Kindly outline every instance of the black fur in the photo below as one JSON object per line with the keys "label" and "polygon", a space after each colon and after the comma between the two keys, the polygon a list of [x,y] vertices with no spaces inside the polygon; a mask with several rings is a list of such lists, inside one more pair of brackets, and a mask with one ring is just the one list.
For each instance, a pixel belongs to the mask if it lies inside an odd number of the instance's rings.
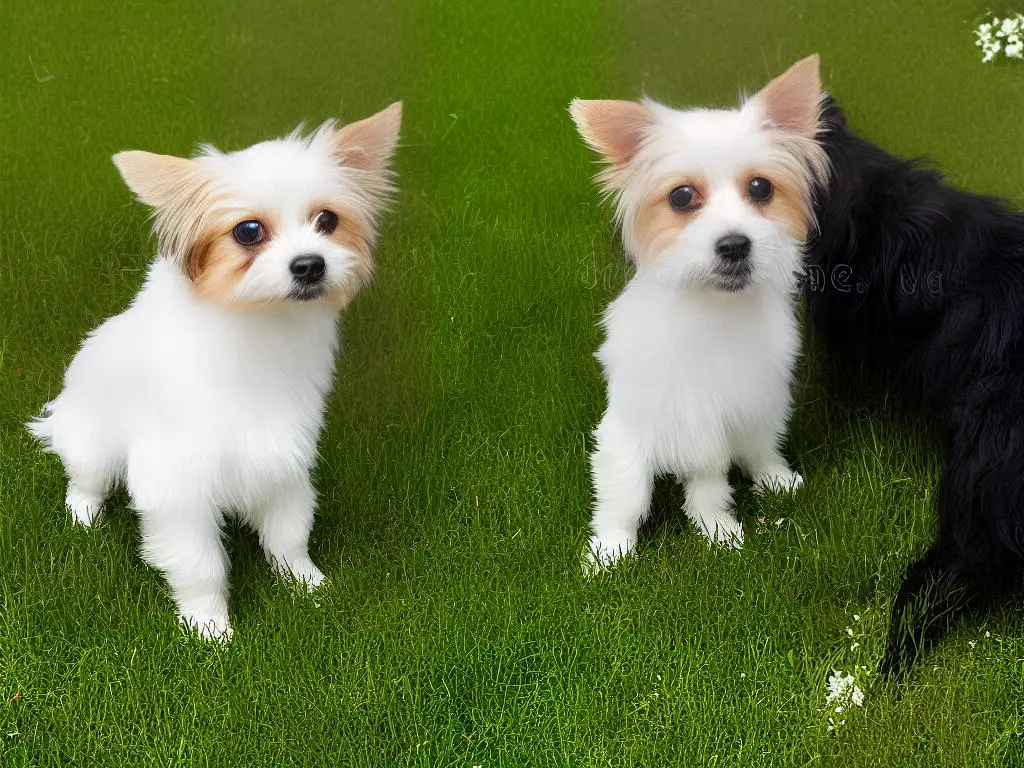
{"label": "black fur", "polygon": [[938,496],[938,538],[925,557],[911,565],[893,602],[887,649],[880,671],[887,676],[902,677],[922,650],[949,630],[963,615],[983,610],[1021,585],[1024,572],[1024,217],[999,200],[962,191],[945,184],[940,173],[917,162],[906,162],[849,132],[842,110],[830,99],[825,103],[822,143],[832,164],[833,177],[815,205],[819,228],[809,247],[808,305],[816,333],[839,363],[884,377],[902,394],[922,407],[942,427],[947,453]]}

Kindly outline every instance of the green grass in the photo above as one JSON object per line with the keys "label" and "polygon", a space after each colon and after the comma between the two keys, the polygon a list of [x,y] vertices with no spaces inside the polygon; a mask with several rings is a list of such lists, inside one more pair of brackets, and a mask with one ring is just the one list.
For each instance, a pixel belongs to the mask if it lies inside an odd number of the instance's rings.
{"label": "green grass", "polygon": [[[882,396],[840,400],[813,346],[803,364],[788,450],[807,482],[795,498],[737,496],[748,539],[742,552],[710,552],[682,517],[678,488],[660,487],[638,560],[609,577],[587,583],[577,568],[588,518],[587,446],[602,407],[595,319],[628,276],[609,218],[589,179],[594,167],[565,110],[571,97],[634,97],[642,91],[673,103],[731,103],[804,54],[820,51],[827,80],[862,132],[904,154],[930,153],[962,184],[1024,201],[1024,67],[980,64],[969,30],[986,7],[967,2],[694,2],[539,0],[401,3],[167,3],[112,1],[0,4],[0,478],[0,765],[722,766],[1011,766],[1024,761],[1024,628],[1019,605],[961,628],[900,688],[885,688],[858,672],[867,700],[836,733],[828,733],[824,683],[830,670],[874,665],[882,647],[889,600],[908,561],[928,545],[940,457],[923,425]],[[377,281],[351,308],[317,476],[322,499],[311,551],[332,582],[315,600],[298,597],[272,578],[250,533],[231,527],[233,642],[226,648],[204,645],[179,633],[165,585],[138,557],[138,527],[121,497],[93,532],[70,528],[59,464],[30,443],[20,423],[53,394],[84,333],[131,299],[151,251],[145,214],[121,184],[108,156],[125,147],[184,153],[203,140],[230,149],[288,131],[302,119],[360,118],[398,98],[406,100],[398,207],[384,227]]]}

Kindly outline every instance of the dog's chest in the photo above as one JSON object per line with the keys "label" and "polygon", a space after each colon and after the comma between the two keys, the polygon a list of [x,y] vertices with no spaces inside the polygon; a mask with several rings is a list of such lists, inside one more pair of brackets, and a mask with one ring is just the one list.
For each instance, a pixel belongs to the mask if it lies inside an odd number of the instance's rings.
{"label": "dog's chest", "polygon": [[206,421],[203,431],[210,435],[211,445],[220,446],[220,475],[229,493],[249,495],[289,482],[299,473],[306,473],[315,461],[317,441],[324,421],[326,401],[333,381],[337,332],[334,322],[304,327],[274,326],[250,329],[209,347],[207,365],[199,368],[209,380],[199,385],[197,391],[208,394],[201,410]]}
{"label": "dog's chest", "polygon": [[788,398],[789,381],[800,343],[793,311],[784,297],[732,297],[738,300],[680,301],[676,296],[627,291],[611,307],[606,318],[607,338],[599,354],[609,382],[610,395],[629,409],[668,418],[673,412],[688,417],[725,411],[761,410],[771,401]]}

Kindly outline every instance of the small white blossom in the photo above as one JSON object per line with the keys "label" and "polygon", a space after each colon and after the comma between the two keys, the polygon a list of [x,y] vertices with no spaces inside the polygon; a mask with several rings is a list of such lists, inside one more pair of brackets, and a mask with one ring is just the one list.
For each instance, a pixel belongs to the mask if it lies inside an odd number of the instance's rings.
{"label": "small white blossom", "polygon": [[839,726],[845,725],[846,721],[845,719],[841,720],[837,722],[832,717],[828,717],[828,732],[834,732]]}
{"label": "small white blossom", "polygon": [[852,703],[857,706],[862,706],[864,697],[863,691],[856,683],[854,676],[850,674],[845,674],[835,669],[827,683],[829,691],[826,697],[826,704],[834,707]]}

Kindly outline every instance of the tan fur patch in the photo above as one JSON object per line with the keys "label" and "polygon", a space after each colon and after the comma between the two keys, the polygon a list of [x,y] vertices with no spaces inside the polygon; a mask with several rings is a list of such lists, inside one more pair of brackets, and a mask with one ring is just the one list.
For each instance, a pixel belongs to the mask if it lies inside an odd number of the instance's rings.
{"label": "tan fur patch", "polygon": [[372,244],[372,230],[368,222],[365,222],[353,211],[342,208],[332,208],[339,217],[339,224],[330,238],[357,255],[359,259],[355,279],[349,285],[333,288],[327,294],[326,301],[336,308],[344,308],[362,285],[369,281],[373,271]]}
{"label": "tan fur patch", "polygon": [[[253,215],[234,218],[226,222],[219,222],[210,226],[189,250],[184,264],[185,274],[193,283],[195,292],[201,297],[224,303],[237,304],[245,303],[232,298],[232,293],[262,250],[266,248],[273,236],[273,228],[266,217]],[[265,238],[260,244],[250,247],[239,245],[234,239],[232,231],[236,224],[249,218],[258,219],[265,227]]]}
{"label": "tan fur patch", "polygon": [[[736,180],[740,194],[751,203],[752,207],[766,217],[783,224],[793,238],[802,241],[806,239],[810,229],[810,193],[808,179],[795,168],[780,166],[750,169]],[[764,178],[771,182],[773,189],[772,197],[766,203],[750,200],[747,187],[753,178]]]}
{"label": "tan fur patch", "polygon": [[[657,191],[648,198],[639,212],[634,229],[636,253],[639,260],[649,260],[664,251],[678,236],[699,212],[707,191],[706,182],[701,176],[685,177],[672,177],[657,185]],[[673,208],[668,200],[672,190],[681,185],[689,185],[696,191],[695,204],[689,209],[680,211]]]}

